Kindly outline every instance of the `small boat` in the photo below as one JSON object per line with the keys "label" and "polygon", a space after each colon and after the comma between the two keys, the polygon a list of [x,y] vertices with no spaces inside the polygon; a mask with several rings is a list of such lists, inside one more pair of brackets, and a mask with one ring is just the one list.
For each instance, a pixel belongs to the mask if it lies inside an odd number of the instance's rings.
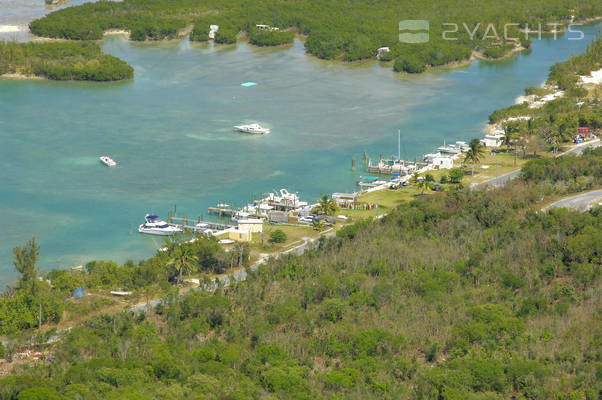
{"label": "small boat", "polygon": [[217,242],[220,244],[231,244],[235,243],[235,241],[231,239],[222,239]]}
{"label": "small boat", "polygon": [[235,221],[247,219],[253,214],[243,211],[238,211],[232,216],[232,220]]}
{"label": "small boat", "polygon": [[256,123],[252,123],[254,124],[244,125],[234,126],[234,131],[239,132],[257,134],[268,134],[270,133],[270,129],[262,127],[262,126]]}
{"label": "small boat", "polygon": [[130,291],[110,291],[110,294],[116,296],[128,296],[132,295],[132,292]]}
{"label": "small boat", "polygon": [[100,162],[106,166],[110,167],[114,167],[118,165],[117,164],[114,160],[107,156],[103,156],[99,157]]}
{"label": "small boat", "polygon": [[443,146],[439,146],[437,149],[438,152],[445,154],[453,154],[451,155],[460,154],[462,151],[462,145],[466,146],[465,145],[465,143],[461,142],[457,143],[460,145],[451,144],[446,146],[445,141],[444,142]]}
{"label": "small boat", "polygon": [[388,182],[387,181],[379,180],[378,177],[367,176],[365,177],[361,177],[362,179],[361,180],[357,182],[357,185],[363,188],[371,188],[379,186],[384,184]]}
{"label": "small boat", "polygon": [[142,233],[155,235],[166,236],[172,235],[183,231],[180,227],[167,224],[165,221],[159,219],[159,217],[155,215],[146,214],[145,219],[146,223],[139,225],[138,232]]}

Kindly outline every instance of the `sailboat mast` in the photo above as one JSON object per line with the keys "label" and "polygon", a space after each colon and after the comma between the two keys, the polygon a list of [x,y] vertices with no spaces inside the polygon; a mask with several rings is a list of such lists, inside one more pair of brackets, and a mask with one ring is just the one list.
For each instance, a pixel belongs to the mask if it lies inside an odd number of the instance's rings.
{"label": "sailboat mast", "polygon": [[398,130],[398,150],[397,155],[398,159],[401,159],[400,150],[400,130]]}

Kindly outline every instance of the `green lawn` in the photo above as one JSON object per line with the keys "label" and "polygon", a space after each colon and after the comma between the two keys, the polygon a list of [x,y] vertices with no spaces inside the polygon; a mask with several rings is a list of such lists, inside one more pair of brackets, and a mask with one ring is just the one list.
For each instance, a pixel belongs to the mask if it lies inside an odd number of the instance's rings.
{"label": "green lawn", "polygon": [[[297,242],[299,242],[305,238],[314,238],[320,235],[318,231],[314,230],[312,226],[294,225],[269,225],[268,223],[264,223],[264,245],[261,244],[261,234],[254,234],[251,244],[252,255],[256,255],[259,253],[273,253],[283,251],[285,250]],[[270,233],[276,230],[281,230],[286,234],[287,238],[284,243],[270,243],[269,241]]]}

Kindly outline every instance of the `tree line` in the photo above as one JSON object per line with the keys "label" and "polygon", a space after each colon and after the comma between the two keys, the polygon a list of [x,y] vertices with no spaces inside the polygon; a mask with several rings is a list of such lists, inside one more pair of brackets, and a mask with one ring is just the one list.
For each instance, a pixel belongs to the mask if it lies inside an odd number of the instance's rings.
{"label": "tree line", "polygon": [[[334,238],[320,240],[318,247],[301,256],[287,255],[269,261],[244,280],[211,292],[192,292],[180,297],[175,289],[168,291],[159,307],[148,313],[122,313],[94,317],[66,334],[64,340],[45,349],[55,360],[0,379],[0,398],[35,399],[81,398],[92,399],[210,398],[356,399],[499,399],[508,398],[597,400],[600,392],[599,321],[598,296],[602,283],[600,268],[602,261],[602,209],[598,207],[584,213],[560,209],[539,212],[556,184],[586,178],[601,182],[602,148],[571,159],[562,158],[528,161],[519,180],[495,190],[453,190],[415,198],[380,219],[361,221],[341,229]],[[15,251],[24,279],[35,276],[29,267],[35,260],[30,251]]]}
{"label": "tree line", "polygon": [[129,79],[133,77],[133,68],[124,61],[108,54],[104,54],[97,43],[89,42],[48,42],[42,43],[32,42],[24,43],[0,41],[0,75],[8,73],[19,73],[27,75],[33,75],[55,80],[76,80],[113,81]]}
{"label": "tree line", "polygon": [[246,266],[249,260],[249,248],[247,244],[237,243],[231,251],[224,251],[215,238],[205,235],[197,235],[194,241],[181,243],[179,238],[166,241],[164,251],[158,251],[156,256],[136,264],[130,261],[120,265],[112,261],[93,261],[86,264],[83,271],[53,269],[44,275],[38,270],[39,248],[34,238],[22,247],[17,247],[13,250],[15,268],[21,275],[14,287],[10,286],[5,289],[0,298],[0,335],[16,333],[37,327],[39,323],[40,309],[42,309],[41,323],[60,323],[65,306],[65,300],[71,296],[75,288],[134,291],[139,291],[165,283],[180,283],[183,277],[192,274],[220,274],[236,266]]}
{"label": "tree line", "polygon": [[[111,29],[124,29],[130,31],[132,40],[157,40],[176,37],[184,27],[194,25],[190,40],[207,40],[208,26],[212,24],[221,26],[215,37],[217,43],[235,43],[240,32],[248,34],[252,43],[260,45],[278,45],[291,42],[293,35],[284,32],[291,29],[307,37],[305,48],[319,58],[352,61],[376,57],[378,47],[390,47],[390,52],[380,59],[394,62],[395,71],[421,72],[428,67],[468,59],[473,50],[477,50],[492,58],[502,57],[518,45],[529,46],[530,40],[519,32],[520,28],[543,26],[550,22],[568,22],[571,14],[578,20],[602,15],[602,6],[595,0],[541,2],[536,0],[506,2],[503,8],[494,0],[483,0],[476,3],[471,0],[429,0],[418,3],[407,0],[380,0],[369,3],[359,0],[325,2],[306,0],[291,2],[276,0],[249,3],[238,0],[182,0],[178,1],[160,0],[150,2],[142,0],[125,0],[121,2],[98,1],[56,11],[30,23],[31,32],[41,36],[79,40],[101,39],[104,31]],[[403,20],[429,20],[429,42],[418,45],[399,42],[399,23]],[[256,32],[257,23],[280,28],[280,32]],[[444,31],[450,31],[448,23],[456,23],[457,28],[446,35],[454,40],[443,39]],[[514,23],[507,32],[509,40],[504,37],[506,23]]]}

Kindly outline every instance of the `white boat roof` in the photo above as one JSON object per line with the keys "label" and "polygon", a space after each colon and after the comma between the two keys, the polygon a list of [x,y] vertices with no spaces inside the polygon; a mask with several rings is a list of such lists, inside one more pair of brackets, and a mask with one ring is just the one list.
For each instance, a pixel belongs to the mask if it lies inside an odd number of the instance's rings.
{"label": "white boat roof", "polygon": [[256,218],[249,218],[245,219],[242,219],[238,220],[238,223],[241,224],[263,224],[263,220]]}

